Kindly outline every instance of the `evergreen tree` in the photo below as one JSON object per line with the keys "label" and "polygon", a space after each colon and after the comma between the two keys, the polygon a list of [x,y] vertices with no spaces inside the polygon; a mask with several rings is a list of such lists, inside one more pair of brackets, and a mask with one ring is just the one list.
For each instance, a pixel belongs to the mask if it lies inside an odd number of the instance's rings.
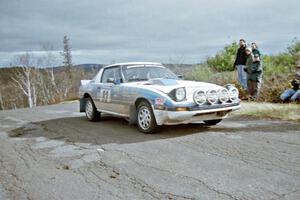
{"label": "evergreen tree", "polygon": [[63,43],[64,49],[62,53],[63,59],[63,65],[65,68],[70,78],[72,78],[72,62],[71,47],[69,43],[69,38],[65,35],[63,39]]}

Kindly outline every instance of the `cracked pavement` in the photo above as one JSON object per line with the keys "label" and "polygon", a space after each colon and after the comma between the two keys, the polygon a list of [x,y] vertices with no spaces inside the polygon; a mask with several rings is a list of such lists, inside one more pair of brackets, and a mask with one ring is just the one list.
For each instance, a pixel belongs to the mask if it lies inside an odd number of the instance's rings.
{"label": "cracked pavement", "polygon": [[207,127],[199,124],[172,126],[164,126],[159,133],[150,135],[139,133],[135,125],[129,126],[125,120],[106,116],[99,122],[90,122],[86,120],[84,114],[78,113],[78,103],[72,103],[38,107],[31,109],[22,109],[0,112],[0,199],[23,199],[32,200],[55,199],[163,199],[208,199],[241,200],[264,199],[300,199],[300,123],[282,121],[262,120],[251,118],[234,117],[225,120],[215,127]]}

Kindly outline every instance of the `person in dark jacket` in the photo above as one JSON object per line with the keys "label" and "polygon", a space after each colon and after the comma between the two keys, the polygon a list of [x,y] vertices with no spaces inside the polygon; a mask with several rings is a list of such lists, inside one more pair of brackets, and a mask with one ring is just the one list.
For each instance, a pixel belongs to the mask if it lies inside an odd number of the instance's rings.
{"label": "person in dark jacket", "polygon": [[[259,83],[262,76],[262,68],[259,56],[259,54],[254,54],[253,58],[253,62],[246,67],[245,70],[245,71],[247,74],[248,92],[250,96],[252,99],[256,99],[258,97],[259,91]],[[251,62],[252,59],[249,58],[250,62]]]}
{"label": "person in dark jacket", "polygon": [[[259,51],[258,46],[256,42],[252,42],[251,45],[253,55],[259,55],[260,62],[261,68],[263,68],[262,57],[260,50]],[[260,88],[262,85],[262,81],[263,83],[262,75],[260,78],[257,86],[258,92],[259,93]]]}
{"label": "person in dark jacket", "polygon": [[246,62],[246,55],[245,51],[246,47],[246,43],[244,39],[240,39],[239,44],[240,46],[238,50],[237,49],[236,58],[234,64],[234,69],[237,69],[238,79],[239,82],[242,87],[246,90],[247,90],[247,76],[245,72],[244,71],[245,66]]}
{"label": "person in dark jacket", "polygon": [[251,47],[247,47],[245,50],[246,58],[245,68],[250,68],[253,62],[253,58],[252,49]]}
{"label": "person in dark jacket", "polygon": [[261,54],[259,50],[256,42],[252,42],[251,45],[253,55],[258,55],[261,62]]}
{"label": "person in dark jacket", "polygon": [[296,74],[294,79],[290,81],[291,89],[288,89],[283,92],[280,96],[280,99],[284,102],[286,102],[290,100],[293,101],[295,101],[300,98],[300,65],[299,63],[296,67]]}

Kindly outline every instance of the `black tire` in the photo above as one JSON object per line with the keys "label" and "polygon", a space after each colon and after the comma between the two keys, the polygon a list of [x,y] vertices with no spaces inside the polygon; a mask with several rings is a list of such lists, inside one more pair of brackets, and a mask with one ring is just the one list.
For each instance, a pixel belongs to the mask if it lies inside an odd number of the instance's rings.
{"label": "black tire", "polygon": [[96,121],[100,120],[101,113],[98,111],[97,110],[92,99],[90,98],[86,98],[85,101],[86,101],[85,108],[85,112],[86,116],[89,121]]}
{"label": "black tire", "polygon": [[221,122],[223,120],[221,119],[217,119],[213,120],[206,120],[204,121],[205,125],[211,125],[209,126],[215,125]]}
{"label": "black tire", "polygon": [[149,134],[154,133],[158,131],[159,127],[156,122],[151,105],[148,102],[144,101],[143,101],[138,105],[137,110],[137,124],[140,131],[144,133]]}

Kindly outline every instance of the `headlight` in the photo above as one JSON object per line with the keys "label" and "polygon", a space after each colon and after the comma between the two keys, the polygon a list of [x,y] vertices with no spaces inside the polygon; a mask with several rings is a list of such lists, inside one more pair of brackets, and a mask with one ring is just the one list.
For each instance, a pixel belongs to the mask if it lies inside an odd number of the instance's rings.
{"label": "headlight", "polygon": [[237,101],[239,97],[239,93],[237,88],[233,87],[232,86],[229,90],[229,97],[232,102],[233,102]]}
{"label": "headlight", "polygon": [[186,96],[186,92],[184,88],[177,88],[175,91],[175,96],[177,101],[183,101],[184,100]]}
{"label": "headlight", "polygon": [[207,96],[207,101],[211,104],[215,104],[218,100],[218,95],[216,91],[217,90],[208,90],[206,94]]}
{"label": "headlight", "polygon": [[177,88],[172,90],[168,95],[175,101],[181,101],[185,100],[186,96],[186,91],[184,87],[180,88]]}
{"label": "headlight", "polygon": [[199,90],[195,92],[193,98],[194,98],[194,102],[199,105],[202,105],[206,103],[207,96],[206,95],[204,91],[200,90]]}
{"label": "headlight", "polygon": [[227,89],[220,89],[218,92],[218,97],[221,103],[227,102],[229,99],[229,93]]}

